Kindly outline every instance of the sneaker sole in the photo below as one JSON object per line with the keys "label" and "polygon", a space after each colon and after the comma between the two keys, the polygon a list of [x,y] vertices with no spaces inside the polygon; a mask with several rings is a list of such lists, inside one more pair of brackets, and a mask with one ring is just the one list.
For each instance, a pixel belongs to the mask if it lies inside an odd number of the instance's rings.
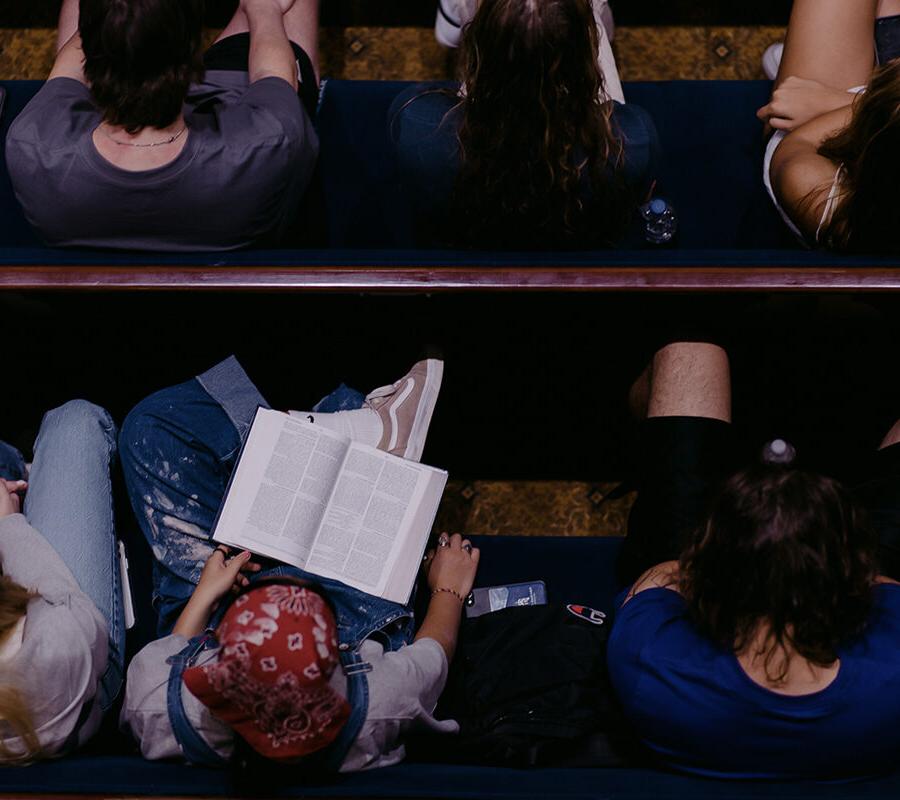
{"label": "sneaker sole", "polygon": [[427,359],[425,385],[422,395],[410,433],[404,457],[411,460],[420,461],[432,416],[442,382],[443,368],[443,361],[435,359]]}

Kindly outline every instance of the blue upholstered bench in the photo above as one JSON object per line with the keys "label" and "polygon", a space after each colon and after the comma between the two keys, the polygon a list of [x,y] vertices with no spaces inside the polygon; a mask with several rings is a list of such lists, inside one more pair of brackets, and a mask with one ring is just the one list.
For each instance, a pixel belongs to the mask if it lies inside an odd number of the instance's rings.
{"label": "blue upholstered bench", "polygon": [[[408,763],[389,768],[340,777],[333,782],[280,787],[277,796],[428,798],[570,798],[574,799],[739,797],[830,798],[897,797],[900,793],[900,776],[844,785],[714,782],[640,768],[521,770]],[[129,753],[124,737],[108,734],[85,753],[31,767],[0,770],[0,794],[27,792],[43,795],[62,793],[117,795],[240,795],[234,776],[227,772],[172,763],[147,762]],[[477,583],[484,585],[541,578],[546,581],[551,601],[579,602],[598,608],[610,608],[615,590],[613,571],[620,538],[474,537],[483,554]],[[139,622],[128,643],[132,653],[151,637],[154,622],[149,603],[149,556],[142,541],[130,540]]]}
{"label": "blue upholstered bench", "polygon": [[[391,101],[408,84],[395,82],[330,81],[325,87],[318,122],[322,142],[321,167],[325,204],[325,248],[313,250],[251,250],[221,254],[169,255],[54,250],[40,245],[24,220],[11,191],[4,162],[0,159],[0,287],[90,289],[151,288],[212,289],[393,290],[436,291],[483,290],[761,290],[900,289],[900,274],[892,268],[896,260],[859,257],[850,258],[803,250],[789,237],[766,196],[761,181],[762,131],[753,111],[767,100],[768,82],[657,82],[628,84],[628,98],[648,109],[656,121],[665,152],[658,188],[673,201],[681,219],[678,248],[665,250],[644,249],[557,253],[493,253],[414,249],[410,209],[396,178],[386,118]],[[40,83],[0,82],[9,94],[0,123],[0,138]]]}

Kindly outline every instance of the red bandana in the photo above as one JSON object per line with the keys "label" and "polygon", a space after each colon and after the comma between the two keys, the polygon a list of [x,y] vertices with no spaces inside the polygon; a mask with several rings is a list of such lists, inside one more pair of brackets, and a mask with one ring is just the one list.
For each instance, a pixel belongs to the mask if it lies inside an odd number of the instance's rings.
{"label": "red bandana", "polygon": [[217,631],[220,648],[217,660],[206,665],[187,669],[183,676],[185,686],[217,717],[228,724],[261,755],[279,761],[291,761],[324,748],[335,739],[349,716],[350,710],[347,701],[329,687],[329,678],[338,662],[336,623],[329,608],[317,593],[291,584],[271,584],[253,589],[239,597],[227,611]]}

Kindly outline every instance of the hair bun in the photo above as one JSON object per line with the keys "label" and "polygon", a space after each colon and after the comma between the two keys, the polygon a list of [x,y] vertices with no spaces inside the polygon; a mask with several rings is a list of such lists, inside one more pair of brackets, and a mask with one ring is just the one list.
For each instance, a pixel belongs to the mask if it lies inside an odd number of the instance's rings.
{"label": "hair bun", "polygon": [[764,464],[789,466],[793,463],[796,457],[796,450],[790,443],[781,438],[777,438],[766,443],[762,450],[761,459]]}

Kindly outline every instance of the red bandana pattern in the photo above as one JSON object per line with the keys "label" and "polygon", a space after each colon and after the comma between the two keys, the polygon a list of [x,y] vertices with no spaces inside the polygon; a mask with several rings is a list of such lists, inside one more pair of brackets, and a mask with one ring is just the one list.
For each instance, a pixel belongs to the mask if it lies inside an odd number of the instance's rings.
{"label": "red bandana pattern", "polygon": [[186,670],[183,679],[188,689],[219,718],[228,724],[263,756],[280,761],[292,761],[321,749],[335,739],[349,716],[349,706],[344,697],[330,689],[329,678],[339,662],[336,626],[331,611],[317,593],[292,584],[270,584],[253,589],[239,597],[227,611],[217,631],[221,648],[215,662]]}

